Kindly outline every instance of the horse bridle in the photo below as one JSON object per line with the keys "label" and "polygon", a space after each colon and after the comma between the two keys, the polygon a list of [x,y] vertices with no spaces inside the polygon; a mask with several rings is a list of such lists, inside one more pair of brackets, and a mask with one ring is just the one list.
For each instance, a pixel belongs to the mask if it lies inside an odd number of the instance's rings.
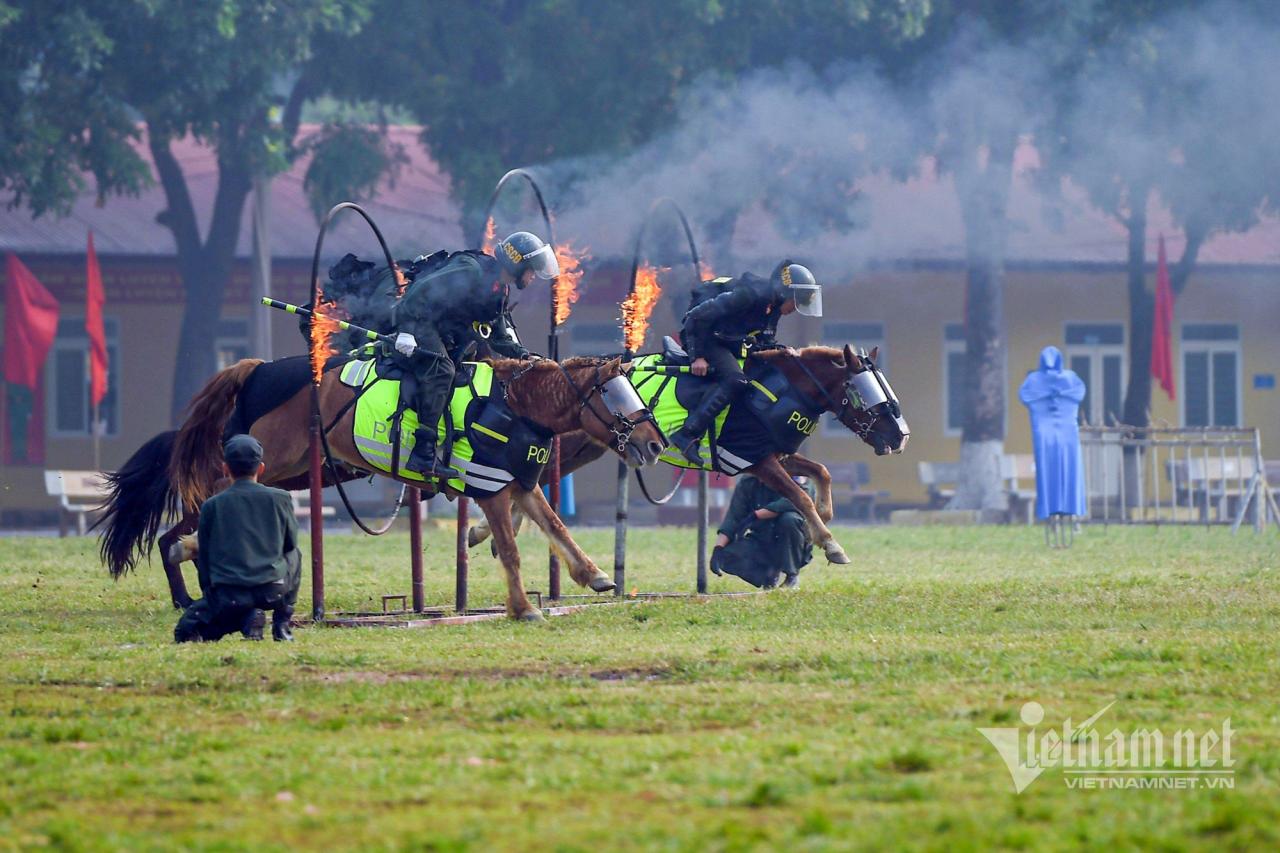
{"label": "horse bridle", "polygon": [[[864,424],[859,420],[855,420],[856,426],[851,428],[855,435],[864,440],[870,436],[877,416],[864,406],[861,396],[854,386],[852,376],[842,382],[844,395],[839,404],[822,383],[812,372],[801,358],[796,358],[794,362],[806,375],[825,400],[826,404],[823,408],[834,413],[841,423],[845,423],[844,414],[849,409],[873,416]],[[886,390],[878,371],[870,358],[861,357],[865,367],[863,372],[870,372],[885,393],[889,413],[897,415],[895,397]]]}
{"label": "horse bridle", "polygon": [[[613,416],[612,422],[604,418],[590,404],[591,397],[597,395],[605,397],[606,385],[619,378],[629,382],[625,374],[619,372],[618,376],[601,379],[600,364],[594,365],[593,381],[585,393],[560,363],[553,361],[579,400],[579,413],[585,410],[610,431],[614,439],[617,451],[620,455],[625,454],[626,448],[635,430],[645,423],[651,423],[665,442],[665,438],[651,410],[641,402],[640,416],[634,419],[616,410],[609,410]],[[507,385],[513,382],[532,370],[537,361],[535,360],[520,368],[503,383],[503,393],[505,398]],[[641,398],[636,394],[637,402]]]}
{"label": "horse bridle", "polygon": [[645,423],[651,424],[663,438],[665,444],[665,438],[652,412],[640,399],[638,393],[632,392],[641,405],[639,418],[633,418],[615,409],[609,410],[613,417],[612,423],[605,419],[590,404],[591,396],[598,395],[603,399],[607,398],[607,384],[619,379],[629,383],[629,379],[621,372],[616,376],[601,380],[600,364],[594,365],[593,382],[585,395],[582,390],[559,362],[555,363],[577,395],[580,403],[580,412],[584,410],[590,412],[594,418],[608,429],[614,438],[617,452],[623,455],[634,431]]}

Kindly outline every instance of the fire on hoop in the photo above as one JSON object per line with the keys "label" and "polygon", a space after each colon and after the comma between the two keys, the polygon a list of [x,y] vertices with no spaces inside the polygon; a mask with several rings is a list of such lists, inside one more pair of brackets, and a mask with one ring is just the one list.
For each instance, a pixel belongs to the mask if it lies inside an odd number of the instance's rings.
{"label": "fire on hoop", "polygon": [[629,352],[638,352],[643,346],[649,323],[650,316],[661,294],[660,275],[670,269],[666,267],[660,268],[645,264],[637,267],[634,289],[621,304],[625,349]]}

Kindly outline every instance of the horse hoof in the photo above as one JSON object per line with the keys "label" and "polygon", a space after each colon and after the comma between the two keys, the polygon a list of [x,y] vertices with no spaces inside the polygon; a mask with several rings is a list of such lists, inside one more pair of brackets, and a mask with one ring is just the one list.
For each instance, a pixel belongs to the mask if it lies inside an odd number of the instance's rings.
{"label": "horse hoof", "polygon": [[468,548],[474,547],[483,540],[481,537],[477,526],[472,526],[468,528],[467,537],[467,544]]}
{"label": "horse hoof", "polygon": [[495,539],[490,545],[491,556],[496,559],[499,558],[499,553],[497,544]]}
{"label": "horse hoof", "polygon": [[832,543],[824,549],[827,558],[830,563],[837,564],[848,564],[852,562],[846,553],[838,544]]}
{"label": "horse hoof", "polygon": [[519,621],[530,622],[545,622],[546,620],[540,610],[533,608],[521,614],[517,617]]}
{"label": "horse hoof", "polygon": [[596,592],[607,592],[616,589],[616,584],[606,576],[602,575],[593,578],[589,583],[590,588]]}

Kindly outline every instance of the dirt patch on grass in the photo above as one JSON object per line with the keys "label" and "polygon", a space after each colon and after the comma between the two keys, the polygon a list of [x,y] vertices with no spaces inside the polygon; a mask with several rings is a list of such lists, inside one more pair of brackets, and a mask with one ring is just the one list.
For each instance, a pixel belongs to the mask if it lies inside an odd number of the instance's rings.
{"label": "dirt patch on grass", "polygon": [[319,682],[331,684],[371,684],[375,685],[422,682],[440,680],[463,680],[504,681],[534,678],[564,680],[581,680],[585,678],[602,682],[643,681],[656,681],[670,678],[673,670],[663,667],[614,668],[591,671],[575,668],[563,667],[551,669],[529,669],[489,668],[472,670],[418,671],[395,672],[368,670],[307,671],[306,675]]}

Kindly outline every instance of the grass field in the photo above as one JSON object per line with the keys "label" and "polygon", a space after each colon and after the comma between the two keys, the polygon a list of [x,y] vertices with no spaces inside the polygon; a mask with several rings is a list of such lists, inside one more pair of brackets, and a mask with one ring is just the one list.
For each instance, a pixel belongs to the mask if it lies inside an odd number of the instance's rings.
{"label": "grass field", "polygon": [[[1275,849],[1280,842],[1279,537],[1200,530],[1089,529],[1069,552],[1048,552],[1036,531],[1014,528],[864,528],[837,531],[856,565],[810,567],[801,590],[745,599],[632,603],[530,625],[499,622],[425,630],[300,629],[292,646],[236,640],[176,647],[170,641],[175,618],[158,565],[113,584],[96,561],[92,540],[0,539],[0,849],[48,846],[65,849],[661,849],[1046,848]],[[1044,727],[1085,719],[1111,702],[1101,729],[1213,729],[1232,719],[1235,790],[1080,790],[1067,787],[1062,769],[1051,769],[1019,795],[980,726],[1015,726],[1028,699],[1044,705]],[[330,606],[369,607],[381,593],[407,592],[407,537],[328,539]],[[692,531],[635,531],[631,574],[642,590],[687,589],[692,583]],[[447,601],[452,592],[450,534],[437,530],[428,539],[429,600]],[[498,569],[486,552],[473,562],[473,603],[498,600]],[[530,587],[545,585],[542,540],[523,536]],[[579,530],[579,541],[608,568],[611,533]],[[713,591],[746,588],[713,577]]]}

